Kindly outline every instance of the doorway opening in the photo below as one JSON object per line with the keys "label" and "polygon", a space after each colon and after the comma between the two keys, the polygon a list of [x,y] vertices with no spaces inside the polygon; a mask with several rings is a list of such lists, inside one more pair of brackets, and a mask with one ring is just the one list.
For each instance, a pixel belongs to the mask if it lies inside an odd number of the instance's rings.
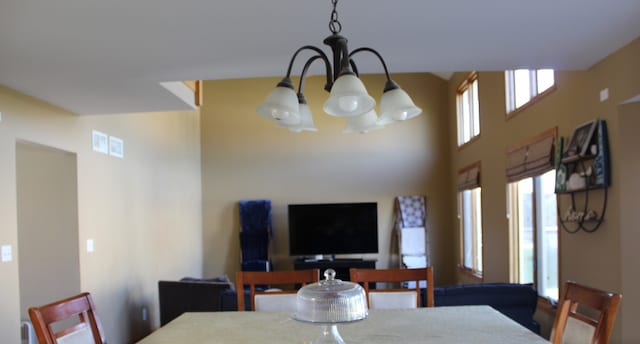
{"label": "doorway opening", "polygon": [[80,273],[78,223],[77,158],[74,153],[20,140],[16,145],[16,174],[18,237],[18,252],[21,319],[28,320],[28,307],[45,304],[80,293]]}

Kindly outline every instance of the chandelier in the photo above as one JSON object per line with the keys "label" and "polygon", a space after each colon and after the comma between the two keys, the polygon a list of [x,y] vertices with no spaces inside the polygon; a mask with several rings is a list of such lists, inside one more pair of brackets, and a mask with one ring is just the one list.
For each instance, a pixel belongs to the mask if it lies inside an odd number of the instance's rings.
{"label": "chandelier", "polygon": [[[298,49],[291,59],[285,76],[257,109],[258,114],[275,123],[280,127],[287,128],[293,132],[316,131],[311,112],[303,93],[305,76],[311,64],[317,60],[322,60],[326,68],[326,82],[324,89],[331,94],[323,106],[323,110],[329,115],[347,118],[347,125],[343,132],[347,133],[358,132],[362,133],[381,128],[386,125],[410,119],[420,114],[422,110],[416,106],[406,92],[399,87],[391,78],[384,59],[376,50],[368,47],[362,47],[349,52],[346,38],[340,35],[342,26],[338,19],[338,14],[336,8],[338,0],[331,0],[333,7],[329,24],[331,35],[324,40],[324,44],[329,46],[333,55],[333,66],[325,53],[318,47],[306,45]],[[380,116],[375,111],[376,101],[370,96],[361,80],[353,56],[364,51],[374,54],[380,60],[386,76],[386,81],[379,108]],[[302,70],[297,93],[290,78],[294,62],[299,53],[311,49],[315,54],[306,61]]]}

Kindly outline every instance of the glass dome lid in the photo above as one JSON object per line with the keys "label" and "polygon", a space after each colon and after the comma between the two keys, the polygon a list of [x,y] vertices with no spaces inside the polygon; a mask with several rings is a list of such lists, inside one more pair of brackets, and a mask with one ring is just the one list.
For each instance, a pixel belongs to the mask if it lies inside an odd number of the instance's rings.
{"label": "glass dome lid", "polygon": [[293,319],[305,322],[327,324],[347,323],[364,319],[368,316],[368,311],[365,291],[359,284],[335,279],[335,271],[332,269],[328,269],[323,273],[326,279],[322,280],[317,283],[309,284],[301,288],[297,293],[296,313],[292,315]]}

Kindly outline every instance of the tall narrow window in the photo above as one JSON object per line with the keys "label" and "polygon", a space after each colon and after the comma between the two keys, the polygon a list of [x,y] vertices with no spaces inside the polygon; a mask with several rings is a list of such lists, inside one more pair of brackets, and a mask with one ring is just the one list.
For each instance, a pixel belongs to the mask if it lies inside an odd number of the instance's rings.
{"label": "tall narrow window", "polygon": [[509,70],[505,72],[506,90],[506,106],[508,114],[537,99],[542,94],[551,89],[555,84],[555,75],[554,70],[550,69],[529,70],[527,69],[519,69],[517,70]]}
{"label": "tall narrow window", "polygon": [[482,229],[481,206],[481,190],[479,182],[479,178],[480,164],[476,163],[460,170],[458,178],[458,213],[460,240],[460,267],[471,272],[477,276],[482,276]]}
{"label": "tall narrow window", "polygon": [[477,73],[473,72],[458,88],[457,93],[458,147],[468,142],[473,138],[479,135],[480,131],[479,115],[478,86]]}
{"label": "tall narrow window", "polygon": [[535,285],[540,296],[558,300],[558,227],[556,213],[555,176],[552,160],[553,144],[558,130],[554,128],[513,149],[508,152],[506,173],[509,183],[507,187],[508,211],[507,216],[509,221],[510,235],[510,273],[512,282],[519,283],[531,283]]}
{"label": "tall narrow window", "polygon": [[533,283],[541,296],[557,300],[558,296],[558,229],[556,217],[555,169],[538,176],[528,178],[509,184],[509,202],[512,206],[509,218],[512,231],[512,247],[515,253],[516,263],[512,272],[512,281],[518,283]]}

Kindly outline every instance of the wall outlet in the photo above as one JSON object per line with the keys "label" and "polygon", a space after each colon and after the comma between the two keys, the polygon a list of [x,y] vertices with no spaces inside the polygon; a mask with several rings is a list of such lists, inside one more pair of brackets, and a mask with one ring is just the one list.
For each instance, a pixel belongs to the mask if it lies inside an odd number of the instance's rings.
{"label": "wall outlet", "polygon": [[600,101],[602,102],[606,101],[609,97],[609,92],[608,88],[607,88],[600,90]]}
{"label": "wall outlet", "polygon": [[2,122],[2,114],[0,111],[0,122]]}
{"label": "wall outlet", "polygon": [[2,245],[0,250],[1,252],[1,261],[4,262],[11,262],[12,260],[12,246],[10,245]]}
{"label": "wall outlet", "polygon": [[142,307],[142,321],[147,321],[148,317],[148,311],[146,307]]}
{"label": "wall outlet", "polygon": [[86,249],[88,253],[90,253],[94,252],[94,240],[92,239],[88,239],[86,242]]}

